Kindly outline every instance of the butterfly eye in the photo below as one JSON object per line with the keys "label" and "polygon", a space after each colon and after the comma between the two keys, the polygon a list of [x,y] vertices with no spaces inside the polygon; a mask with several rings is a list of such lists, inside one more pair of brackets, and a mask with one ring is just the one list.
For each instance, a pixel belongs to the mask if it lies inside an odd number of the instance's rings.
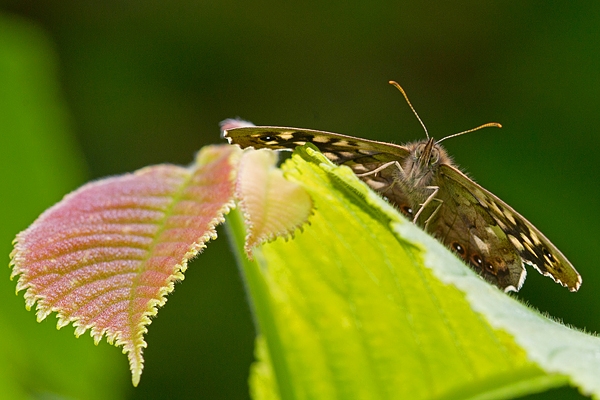
{"label": "butterfly eye", "polygon": [[419,145],[415,150],[415,157],[418,159],[422,157],[424,145]]}
{"label": "butterfly eye", "polygon": [[403,205],[401,208],[401,209],[407,216],[412,217],[413,215],[413,210],[410,206],[406,205]]}
{"label": "butterfly eye", "polygon": [[429,165],[433,165],[437,163],[439,161],[440,155],[439,151],[438,150],[434,148],[432,150],[429,162]]}

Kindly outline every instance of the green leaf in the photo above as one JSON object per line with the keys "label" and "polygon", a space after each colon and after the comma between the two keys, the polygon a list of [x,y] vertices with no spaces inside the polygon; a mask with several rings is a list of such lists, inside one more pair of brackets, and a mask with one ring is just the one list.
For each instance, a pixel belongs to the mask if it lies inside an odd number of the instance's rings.
{"label": "green leaf", "polygon": [[[404,218],[392,207],[364,185],[348,168],[335,166],[309,145],[298,150],[282,167],[287,178],[304,186],[314,202],[315,211],[304,230],[289,241],[277,240],[254,251],[255,263],[240,259],[262,337],[256,346],[260,359],[251,372],[252,392],[256,399],[273,398],[273,392],[283,399],[327,399],[336,398],[369,399],[497,399],[512,398],[572,383],[585,393],[600,396],[600,340],[562,325],[525,306],[484,281],[442,245]],[[243,230],[239,215],[233,214],[229,224],[235,246],[241,254],[243,246]]]}

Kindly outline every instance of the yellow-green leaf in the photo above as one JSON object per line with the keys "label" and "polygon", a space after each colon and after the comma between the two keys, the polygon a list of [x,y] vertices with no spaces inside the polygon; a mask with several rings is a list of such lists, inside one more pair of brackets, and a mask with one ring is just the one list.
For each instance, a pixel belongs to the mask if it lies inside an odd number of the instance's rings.
{"label": "yellow-green leaf", "polygon": [[[569,383],[577,385],[582,392],[600,395],[600,340],[561,325],[539,314],[484,281],[443,246],[404,218],[392,207],[358,180],[348,168],[335,166],[308,144],[297,151],[283,167],[287,177],[303,186],[314,200],[315,212],[308,226],[291,241],[276,240],[254,251],[256,262],[243,261],[242,265],[267,353],[253,371],[252,383],[255,399],[270,398],[277,392],[282,399],[408,399],[500,399],[516,397]],[[232,218],[231,226],[238,249],[243,247],[240,223]]]}

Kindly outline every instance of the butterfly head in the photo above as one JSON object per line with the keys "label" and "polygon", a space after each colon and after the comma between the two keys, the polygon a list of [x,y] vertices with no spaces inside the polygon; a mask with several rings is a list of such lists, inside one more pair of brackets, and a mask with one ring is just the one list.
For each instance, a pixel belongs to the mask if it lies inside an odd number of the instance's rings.
{"label": "butterfly head", "polygon": [[451,163],[451,159],[447,154],[446,150],[432,138],[406,145],[411,154],[410,160],[415,167],[424,170],[434,169],[439,165],[443,163]]}
{"label": "butterfly head", "polygon": [[409,154],[403,161],[402,168],[404,179],[411,182],[416,185],[423,186],[429,185],[434,178],[441,164],[452,164],[451,160],[444,149],[432,138],[416,142],[405,145]]}
{"label": "butterfly head", "polygon": [[440,150],[438,145],[437,147],[434,139],[430,139],[425,142],[418,143],[414,150],[413,155],[415,162],[419,164],[422,168],[426,168],[434,166],[439,163],[440,157]]}

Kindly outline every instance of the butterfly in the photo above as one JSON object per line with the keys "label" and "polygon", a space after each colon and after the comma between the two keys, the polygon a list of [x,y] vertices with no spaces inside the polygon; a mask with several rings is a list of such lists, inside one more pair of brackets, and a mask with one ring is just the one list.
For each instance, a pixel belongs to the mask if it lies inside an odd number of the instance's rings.
{"label": "butterfly", "polygon": [[223,138],[243,148],[247,147],[291,150],[309,142],[313,144],[332,162],[350,167],[359,178],[384,197],[408,218],[428,232],[453,251],[486,280],[507,292],[520,290],[526,278],[525,264],[531,265],[539,272],[572,291],[577,291],[582,283],[581,276],[563,254],[532,224],[501,199],[473,181],[455,165],[440,142],[446,139],[491,126],[502,127],[496,123],[485,124],[473,129],[448,136],[438,141],[430,137],[425,126],[414,109],[403,89],[395,82],[391,81],[403,94],[410,107],[425,130],[427,139],[401,145],[370,140],[318,130],[264,126],[245,126],[229,129],[225,120],[223,124]]}

